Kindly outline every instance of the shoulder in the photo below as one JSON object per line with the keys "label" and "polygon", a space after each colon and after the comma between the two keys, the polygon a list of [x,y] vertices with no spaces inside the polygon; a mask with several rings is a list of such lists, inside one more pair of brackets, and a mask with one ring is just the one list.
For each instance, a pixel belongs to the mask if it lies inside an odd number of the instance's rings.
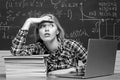
{"label": "shoulder", "polygon": [[66,44],[75,45],[81,45],[81,43],[75,40],[71,39],[65,39],[63,40],[64,46],[65,44],[68,45]]}
{"label": "shoulder", "polygon": [[83,47],[82,43],[76,41],[72,39],[64,39],[63,42],[63,47],[64,49],[72,52],[81,53],[85,53],[86,52],[86,48],[84,47]]}
{"label": "shoulder", "polygon": [[76,48],[74,47],[78,48],[79,47],[83,47],[81,43],[76,41],[77,40],[69,39],[64,39],[63,42],[63,46],[65,47],[72,48]]}

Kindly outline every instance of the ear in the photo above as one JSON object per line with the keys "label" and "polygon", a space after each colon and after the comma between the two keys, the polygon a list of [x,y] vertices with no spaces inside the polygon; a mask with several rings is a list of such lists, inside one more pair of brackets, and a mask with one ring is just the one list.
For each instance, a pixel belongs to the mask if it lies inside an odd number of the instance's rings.
{"label": "ear", "polygon": [[57,36],[59,34],[59,30],[57,30]]}

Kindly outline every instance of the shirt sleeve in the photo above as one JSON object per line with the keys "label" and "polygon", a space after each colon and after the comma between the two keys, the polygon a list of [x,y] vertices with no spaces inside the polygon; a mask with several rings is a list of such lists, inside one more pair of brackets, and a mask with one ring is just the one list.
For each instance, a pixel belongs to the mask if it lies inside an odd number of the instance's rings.
{"label": "shirt sleeve", "polygon": [[25,45],[26,41],[26,37],[28,33],[28,30],[19,30],[18,34],[16,36],[12,41],[11,52],[14,56],[25,56],[32,55],[35,51],[37,49],[35,44],[33,44]]}
{"label": "shirt sleeve", "polygon": [[87,56],[87,51],[85,47],[83,47],[83,45],[78,42],[74,41],[74,48],[75,56],[77,60],[77,62],[83,61],[81,62],[84,64],[86,64]]}

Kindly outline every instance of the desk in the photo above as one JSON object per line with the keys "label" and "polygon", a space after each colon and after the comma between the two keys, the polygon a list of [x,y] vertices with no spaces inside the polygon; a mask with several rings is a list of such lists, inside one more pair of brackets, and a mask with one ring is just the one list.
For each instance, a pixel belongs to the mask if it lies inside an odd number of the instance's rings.
{"label": "desk", "polygon": [[[115,73],[114,75],[106,76],[93,78],[85,79],[80,79],[66,78],[60,78],[53,76],[49,76],[45,78],[46,77],[40,77],[38,76],[34,77],[30,76],[32,77],[27,77],[15,78],[15,77],[7,79],[8,80],[120,80],[120,73]],[[0,74],[0,80],[6,80],[5,76],[1,76]]]}
{"label": "desk", "polygon": [[[31,76],[16,76],[16,77],[15,76],[9,77],[9,78],[6,78],[6,75],[4,71],[5,69],[4,70],[5,66],[4,65],[3,66],[2,65],[0,69],[3,70],[3,72],[2,73],[0,72],[0,80],[120,80],[120,73],[116,73],[114,75],[109,75],[109,76],[102,76],[103,77],[89,78],[89,79],[78,79],[78,78],[74,79],[73,78],[60,78],[60,77],[56,77],[56,76],[41,77],[40,75],[31,75]],[[4,68],[2,69],[2,68]],[[24,73],[23,73],[24,74]]]}
{"label": "desk", "polygon": [[[116,68],[115,69],[115,74],[113,75],[100,77],[94,78],[84,79],[80,79],[66,78],[60,78],[53,76],[43,77],[38,76],[40,75],[26,77],[18,77],[20,78],[16,77],[13,77],[6,79],[6,75],[4,71],[5,71],[5,66],[3,62],[2,58],[0,58],[0,80],[120,80],[120,66],[119,68],[120,64],[120,51],[118,52],[119,54],[117,54],[117,63],[118,67]],[[4,55],[6,56],[5,53]],[[8,55],[7,54],[7,56],[8,56]],[[118,68],[118,69],[117,70],[117,68]],[[116,74],[116,72],[117,72],[117,73]]]}

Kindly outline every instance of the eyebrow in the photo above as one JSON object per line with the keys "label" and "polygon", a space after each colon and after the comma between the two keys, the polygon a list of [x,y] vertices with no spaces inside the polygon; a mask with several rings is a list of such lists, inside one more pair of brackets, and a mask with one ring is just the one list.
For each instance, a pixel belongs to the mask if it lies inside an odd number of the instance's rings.
{"label": "eyebrow", "polygon": [[[42,26],[46,24],[47,23],[41,23],[43,24],[38,24],[38,29],[42,27]],[[51,25],[55,23],[49,23]]]}

